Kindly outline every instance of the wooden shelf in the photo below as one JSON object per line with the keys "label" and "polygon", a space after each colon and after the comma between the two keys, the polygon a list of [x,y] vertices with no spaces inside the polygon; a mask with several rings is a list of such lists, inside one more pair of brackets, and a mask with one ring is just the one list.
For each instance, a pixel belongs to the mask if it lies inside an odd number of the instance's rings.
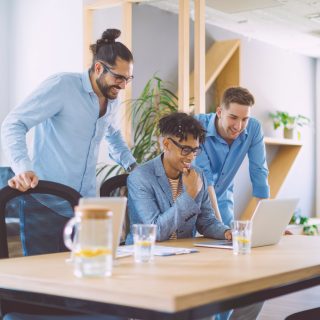
{"label": "wooden shelf", "polygon": [[302,142],[299,140],[287,139],[283,138],[265,137],[264,140],[265,144],[268,145],[279,145],[277,146],[283,145],[298,146],[302,146]]}
{"label": "wooden shelf", "polygon": [[[299,153],[302,146],[302,142],[297,140],[279,138],[265,137],[264,140],[266,146],[278,146],[279,150],[269,165],[269,177],[268,177],[270,188],[270,198],[275,198],[284,182],[296,158]],[[252,198],[249,202],[246,208],[241,217],[243,219],[250,219],[256,207],[256,201]]]}

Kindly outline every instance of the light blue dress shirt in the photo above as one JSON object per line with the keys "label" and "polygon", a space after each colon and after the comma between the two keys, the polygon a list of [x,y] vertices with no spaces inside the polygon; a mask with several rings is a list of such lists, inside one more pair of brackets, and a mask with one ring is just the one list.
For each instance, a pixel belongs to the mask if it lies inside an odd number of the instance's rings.
{"label": "light blue dress shirt", "polygon": [[[91,84],[88,71],[82,74],[74,73],[62,73],[52,76],[45,81],[21,104],[12,110],[3,122],[1,136],[4,149],[15,175],[25,171],[34,171],[40,179],[52,181],[67,185],[78,191],[84,196],[96,196],[96,166],[100,143],[104,136],[107,141],[111,158],[126,168],[132,164],[135,160],[123,139],[116,121],[116,115],[119,109],[118,100],[109,100],[105,115],[99,118],[99,104],[98,97],[94,92]],[[29,158],[26,141],[26,133],[33,127],[35,127],[33,155],[32,159]]]}
{"label": "light blue dress shirt", "polygon": [[218,133],[214,124],[216,115],[214,112],[209,114],[200,114],[195,116],[207,131],[205,142],[202,146],[202,153],[196,158],[195,164],[204,170],[209,185],[213,185],[217,196],[218,204],[222,217],[224,223],[229,225],[233,219],[233,190],[234,178],[246,155],[248,155],[249,161],[249,171],[253,189],[252,193],[254,197],[263,198],[268,198],[270,193],[268,182],[268,170],[266,160],[266,154],[261,125],[256,119],[250,117],[247,127],[230,146]]}

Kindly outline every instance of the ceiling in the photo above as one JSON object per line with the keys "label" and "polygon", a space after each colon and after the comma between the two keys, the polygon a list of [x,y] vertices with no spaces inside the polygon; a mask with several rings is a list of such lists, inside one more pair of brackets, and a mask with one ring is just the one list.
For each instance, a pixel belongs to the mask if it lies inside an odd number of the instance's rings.
{"label": "ceiling", "polygon": [[[320,57],[320,0],[206,0],[206,22],[213,25],[238,33],[252,39],[260,40],[294,52],[296,52],[313,57]],[[171,12],[178,13],[178,0],[146,0],[148,4]],[[193,17],[193,1],[191,1],[191,17]]]}

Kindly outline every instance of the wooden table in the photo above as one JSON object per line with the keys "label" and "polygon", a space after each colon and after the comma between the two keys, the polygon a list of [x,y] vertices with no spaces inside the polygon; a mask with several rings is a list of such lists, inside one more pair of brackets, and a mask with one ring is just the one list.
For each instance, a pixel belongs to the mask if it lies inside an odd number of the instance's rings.
{"label": "wooden table", "polygon": [[[0,298],[50,306],[92,313],[103,313],[150,319],[195,319],[238,306],[242,306],[320,284],[320,237],[298,236],[285,236],[277,246],[254,248],[249,256],[235,256],[228,249],[199,248],[199,253],[165,257],[156,257],[152,264],[135,264],[132,257],[117,260],[112,277],[100,279],[79,279],[73,276],[71,265],[65,263],[67,254],[56,254],[0,260]],[[191,247],[194,242],[200,240],[188,239],[162,243],[184,247]]]}

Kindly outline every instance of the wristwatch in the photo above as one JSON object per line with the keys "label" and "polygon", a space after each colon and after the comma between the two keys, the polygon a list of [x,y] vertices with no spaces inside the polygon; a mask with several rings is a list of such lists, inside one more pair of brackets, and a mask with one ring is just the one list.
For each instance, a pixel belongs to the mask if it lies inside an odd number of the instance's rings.
{"label": "wristwatch", "polygon": [[135,162],[131,164],[127,167],[126,171],[129,173],[131,172],[138,166],[136,162]]}

